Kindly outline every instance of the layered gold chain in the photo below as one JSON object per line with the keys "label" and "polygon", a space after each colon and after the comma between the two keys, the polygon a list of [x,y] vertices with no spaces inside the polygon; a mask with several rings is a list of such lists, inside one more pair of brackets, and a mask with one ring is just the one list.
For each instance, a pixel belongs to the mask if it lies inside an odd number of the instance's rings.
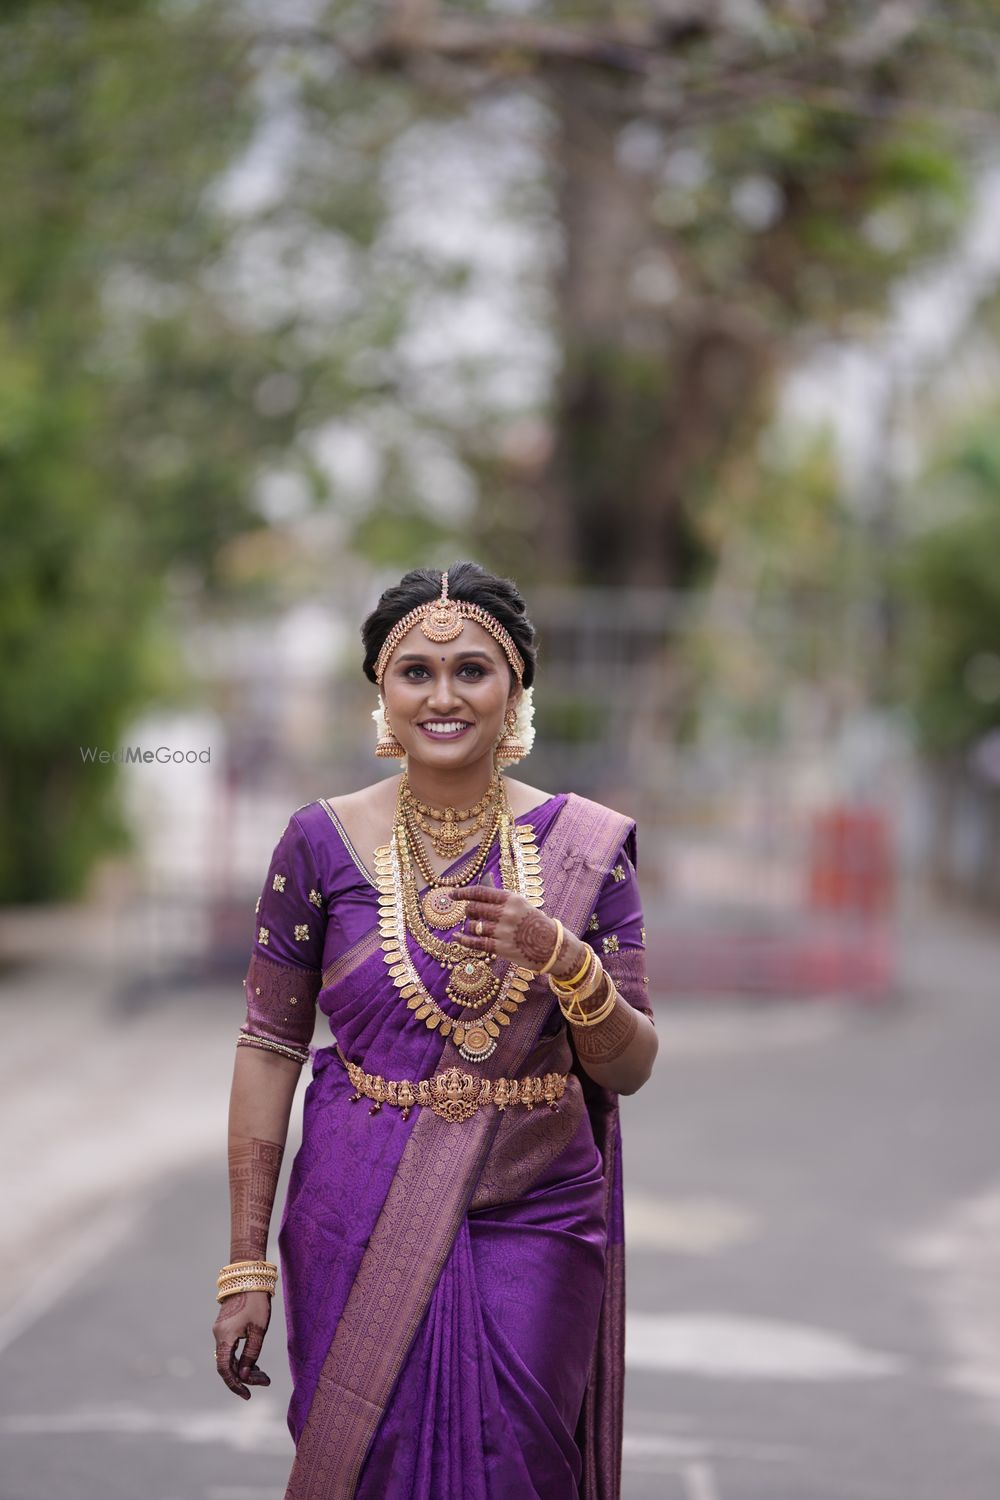
{"label": "layered gold chain", "polygon": [[430,838],[439,857],[453,859],[460,855],[471,837],[479,830],[485,829],[490,812],[501,803],[501,788],[499,772],[494,770],[490,783],[484,796],[470,808],[458,809],[449,806],[441,808],[420,801],[414,795],[404,771],[400,784],[399,795],[408,819]]}
{"label": "layered gold chain", "polygon": [[457,872],[450,875],[437,875],[431,868],[421,841],[420,833],[413,825],[405,808],[403,815],[403,823],[406,830],[409,853],[428,889],[421,902],[424,921],[430,926],[441,930],[452,929],[465,919],[466,903],[451,896],[448,888],[474,883],[484,867],[500,825],[501,806],[498,802],[490,826],[470,860]]}
{"label": "layered gold chain", "polygon": [[[417,1020],[453,1039],[461,1055],[469,1061],[482,1061],[494,1052],[497,1039],[524,1000],[533,971],[504,961],[502,975],[494,971],[491,960],[457,940],[437,940],[423,921],[408,831],[399,798],[391,841],[375,850],[375,869],[379,887],[380,927],[384,960],[396,988]],[[540,858],[531,825],[517,825],[501,788],[498,835],[500,841],[501,877],[504,888],[518,891],[531,905],[542,906],[543,895]],[[428,991],[414,965],[407,943],[407,931],[427,954],[451,971],[446,992],[453,1001],[470,1008],[488,1005],[488,1010],[468,1020],[450,1017]]]}

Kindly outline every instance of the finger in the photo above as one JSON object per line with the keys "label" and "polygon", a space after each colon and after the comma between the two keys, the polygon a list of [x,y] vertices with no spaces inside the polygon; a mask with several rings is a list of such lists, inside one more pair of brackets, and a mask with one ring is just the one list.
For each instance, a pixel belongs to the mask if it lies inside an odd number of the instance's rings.
{"label": "finger", "polygon": [[490,955],[496,955],[499,951],[495,937],[487,936],[463,935],[461,939],[462,945]]}
{"label": "finger", "polygon": [[468,899],[490,905],[501,905],[506,901],[508,894],[507,890],[481,884],[477,884],[457,888],[450,892],[453,897],[462,900]]}
{"label": "finger", "polygon": [[[498,920],[504,916],[508,909],[506,901],[502,900],[498,901],[489,897],[473,896],[464,899],[466,915],[478,913],[488,917],[492,920]],[[506,896],[505,891],[501,895]]]}
{"label": "finger", "polygon": [[260,1354],[266,1330],[258,1324],[250,1323],[244,1348],[238,1362],[239,1377],[250,1383],[263,1384],[269,1383],[268,1377],[257,1367],[257,1360]]}
{"label": "finger", "polygon": [[472,913],[467,914],[463,922],[463,929],[471,934],[479,936],[495,934],[498,924],[495,913],[485,914]]}
{"label": "finger", "polygon": [[216,1363],[218,1372],[224,1382],[232,1391],[245,1399],[249,1399],[251,1393],[239,1378],[235,1363],[235,1343],[224,1341],[216,1345]]}

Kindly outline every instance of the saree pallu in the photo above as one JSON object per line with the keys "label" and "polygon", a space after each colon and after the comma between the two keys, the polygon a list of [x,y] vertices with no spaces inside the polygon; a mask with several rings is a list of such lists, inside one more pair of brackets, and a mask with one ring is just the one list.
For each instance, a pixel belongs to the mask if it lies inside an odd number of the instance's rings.
{"label": "saree pallu", "polygon": [[[297,1449],[285,1500],[500,1500],[514,1496],[547,1500],[617,1500],[620,1488],[624,1315],[623,1225],[617,1097],[594,1085],[576,1064],[569,1033],[544,978],[536,979],[489,1060],[466,1064],[449,1041],[414,1020],[387,976],[377,921],[377,892],[327,803],[298,812],[316,872],[300,883],[318,882],[327,908],[318,1007],[328,1018],[335,1042],[316,1050],[304,1107],[302,1143],[293,1162],[278,1235],[293,1386],[287,1421]],[[596,909],[606,888],[612,905],[634,897],[635,824],[590,800],[561,793],[528,814],[542,858],[545,910],[593,941]],[[559,1109],[486,1106],[461,1123],[444,1120],[428,1108],[369,1110],[369,1100],[354,1101],[344,1058],[386,1078],[426,1078],[452,1064],[479,1077],[569,1074]],[[602,957],[626,998],[647,1011],[638,946],[622,947],[619,935],[605,936]],[[460,1012],[443,997],[442,969],[414,946],[411,951],[423,981],[450,1015]],[[485,868],[497,875],[496,851]]]}

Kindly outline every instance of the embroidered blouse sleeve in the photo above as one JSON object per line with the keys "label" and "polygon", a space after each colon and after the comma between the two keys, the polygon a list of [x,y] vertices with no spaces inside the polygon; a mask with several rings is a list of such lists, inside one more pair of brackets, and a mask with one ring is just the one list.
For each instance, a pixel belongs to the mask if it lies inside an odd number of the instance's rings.
{"label": "embroidered blouse sleeve", "polygon": [[321,986],[326,910],[317,862],[305,831],[294,814],[275,848],[255,913],[254,940],[245,986],[248,1013],[238,1041],[251,1045],[266,1043],[304,1063],[315,1025],[317,995]]}
{"label": "embroidered blouse sleeve", "polygon": [[653,1020],[653,1015],[649,1000],[644,917],[637,876],[637,829],[633,822],[604,882],[595,907],[583,936],[596,950],[623,998]]}

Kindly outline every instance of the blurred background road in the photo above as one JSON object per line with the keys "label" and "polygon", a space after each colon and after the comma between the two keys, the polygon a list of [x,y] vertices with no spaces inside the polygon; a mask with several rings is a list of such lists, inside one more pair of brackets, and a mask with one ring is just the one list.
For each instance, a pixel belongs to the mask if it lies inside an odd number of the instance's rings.
{"label": "blurred background road", "polygon": [[[719,995],[698,1003],[655,1000],[663,1050],[654,1084],[624,1103],[629,1309],[624,1497],[637,1500],[844,1500],[848,1497],[993,1500],[1000,1449],[1000,1187],[995,1059],[1000,1042],[1000,939],[982,923],[931,908],[909,911],[901,932],[899,993],[878,1005],[840,997],[761,1000]],[[212,1282],[229,1221],[224,1149],[226,1092],[242,997],[236,985],[175,988],[147,1008],[113,1004],[85,944],[63,963],[48,961],[0,988],[5,1038],[1,1091],[23,1128],[4,1137],[5,1212],[0,1368],[5,1500],[280,1500],[291,1462],[281,1296],[276,1297],[263,1363],[273,1383],[244,1406],[225,1390],[212,1367]],[[298,1095],[281,1189],[297,1144]]]}
{"label": "blurred background road", "polygon": [[591,795],[637,818],[652,994],[664,1046],[654,1083],[625,1104],[630,1302],[625,1500],[995,1500],[1000,1469],[1000,1097],[994,1081],[1000,1014],[1000,13],[995,5],[743,4],[289,0],[279,11],[255,0],[14,0],[0,16],[0,1114],[4,1214],[0,1215],[1,1500],[278,1500],[291,1459],[280,1295],[266,1351],[272,1389],[237,1404],[211,1369],[212,1284],[228,1238],[225,1120],[255,895],[291,809],[374,780],[373,691],[360,672],[359,622],[403,571],[471,558],[518,581],[540,636],[536,739],[523,779]]}

